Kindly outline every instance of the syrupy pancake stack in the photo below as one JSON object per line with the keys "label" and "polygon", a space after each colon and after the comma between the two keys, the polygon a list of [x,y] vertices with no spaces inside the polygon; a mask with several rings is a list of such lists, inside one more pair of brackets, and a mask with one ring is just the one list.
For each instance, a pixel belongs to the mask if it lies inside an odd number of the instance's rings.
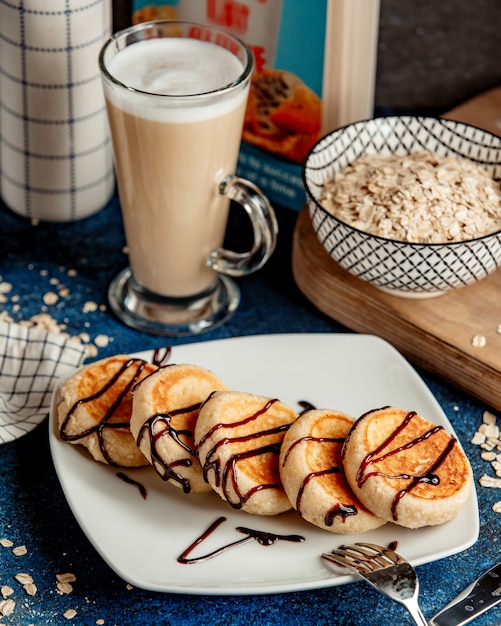
{"label": "syrupy pancake stack", "polygon": [[190,364],[150,364],[143,360],[120,355],[99,361],[81,369],[63,384],[58,414],[61,439],[72,443],[84,444],[96,460],[116,466],[131,467],[150,464],[162,480],[189,493],[213,491],[232,507],[257,515],[276,515],[294,508],[303,519],[323,529],[337,533],[359,533],[376,528],[388,522],[411,528],[441,524],[455,518],[467,501],[473,482],[470,464],[458,442],[440,426],[430,422],[414,412],[388,406],[369,411],[357,419],[336,410],[310,408],[299,413],[277,399],[229,389],[212,371]]}

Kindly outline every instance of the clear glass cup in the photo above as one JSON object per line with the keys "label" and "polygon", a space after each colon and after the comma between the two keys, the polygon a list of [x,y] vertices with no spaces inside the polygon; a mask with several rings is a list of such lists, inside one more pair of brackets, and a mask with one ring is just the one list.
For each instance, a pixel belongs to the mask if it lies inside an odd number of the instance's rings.
{"label": "clear glass cup", "polygon": [[[227,320],[237,308],[240,298],[239,288],[231,278],[246,275],[262,267],[274,250],[278,230],[274,212],[267,199],[254,184],[235,176],[235,172],[253,63],[251,52],[238,38],[216,27],[185,21],[158,21],[140,24],[116,33],[103,47],[99,59],[111,133],[120,200],[128,249],[130,266],[118,274],[109,287],[109,302],[114,313],[131,327],[159,335],[187,335],[209,330]],[[240,204],[246,212],[253,230],[253,245],[248,252],[236,252],[222,248],[231,200]]]}

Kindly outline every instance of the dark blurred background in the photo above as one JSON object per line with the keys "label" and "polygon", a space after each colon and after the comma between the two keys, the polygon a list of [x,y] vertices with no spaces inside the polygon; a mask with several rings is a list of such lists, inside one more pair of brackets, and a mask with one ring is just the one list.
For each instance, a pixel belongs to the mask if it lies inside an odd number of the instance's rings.
{"label": "dark blurred background", "polygon": [[474,96],[493,87],[501,86],[501,0],[380,0],[380,21],[375,101],[376,111],[380,113],[390,112],[401,113],[418,109],[424,113],[441,114]]}

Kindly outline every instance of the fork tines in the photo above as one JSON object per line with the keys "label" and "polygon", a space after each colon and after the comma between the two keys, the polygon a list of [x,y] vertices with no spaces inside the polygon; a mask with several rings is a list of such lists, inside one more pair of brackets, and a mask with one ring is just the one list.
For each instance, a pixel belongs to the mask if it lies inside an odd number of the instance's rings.
{"label": "fork tines", "polygon": [[381,570],[401,562],[401,558],[392,550],[374,544],[366,543],[356,543],[349,545],[342,545],[335,549],[330,553],[322,553],[323,558],[340,566],[362,573],[366,573]]}

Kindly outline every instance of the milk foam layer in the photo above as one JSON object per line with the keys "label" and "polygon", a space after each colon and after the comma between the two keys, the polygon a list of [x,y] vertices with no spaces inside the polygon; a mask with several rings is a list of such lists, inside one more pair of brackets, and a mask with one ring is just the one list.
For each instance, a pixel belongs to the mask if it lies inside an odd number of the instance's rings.
{"label": "milk foam layer", "polygon": [[[221,115],[235,107],[246,97],[246,90],[237,90],[231,98],[226,97],[209,101],[202,95],[224,89],[238,80],[244,70],[242,63],[229,51],[214,44],[196,39],[182,38],[144,40],[129,46],[118,53],[108,64],[109,73],[123,84],[144,93],[131,92],[120,93],[114,88],[106,94],[115,105],[133,114],[160,121],[194,121]],[[187,101],[181,96],[188,96]],[[138,106],[142,107],[139,113]]]}

